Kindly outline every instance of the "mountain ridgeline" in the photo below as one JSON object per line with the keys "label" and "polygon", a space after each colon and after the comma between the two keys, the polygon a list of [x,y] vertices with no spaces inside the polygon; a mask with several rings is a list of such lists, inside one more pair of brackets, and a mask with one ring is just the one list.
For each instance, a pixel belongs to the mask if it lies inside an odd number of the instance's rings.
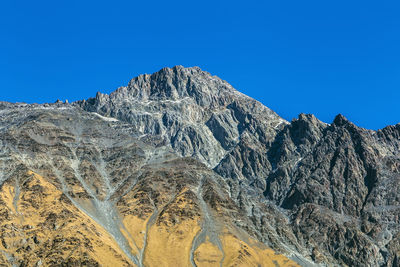
{"label": "mountain ridgeline", "polygon": [[300,114],[298,118],[288,122],[259,102],[237,91],[228,83],[196,67],[188,68],[178,66],[150,74],[140,75],[110,94],[97,93],[95,97],[73,103],[33,104],[0,102],[0,239],[0,264],[12,266],[231,266],[400,266],[400,124],[375,131],[358,127],[339,114],[331,124],[322,123],[314,115]]}

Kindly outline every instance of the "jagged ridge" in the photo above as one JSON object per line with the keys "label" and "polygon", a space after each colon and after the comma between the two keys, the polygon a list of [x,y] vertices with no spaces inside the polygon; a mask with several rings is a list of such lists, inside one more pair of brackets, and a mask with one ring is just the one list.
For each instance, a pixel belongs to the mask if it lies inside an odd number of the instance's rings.
{"label": "jagged ridge", "polygon": [[[263,243],[303,265],[378,266],[396,266],[399,261],[399,221],[400,124],[375,131],[359,128],[339,114],[331,124],[325,124],[311,115],[300,114],[298,118],[289,123],[258,102],[238,92],[226,82],[199,69],[177,67],[164,69],[151,75],[141,75],[109,95],[98,93],[95,98],[69,104],[65,103],[34,105],[1,103],[1,119],[3,182],[14,179],[8,175],[21,166],[42,175],[68,198],[70,202],[108,233],[131,264],[150,266],[157,265],[241,265],[268,264],[271,255],[266,248],[258,249]],[[17,262],[18,256],[8,248],[2,248],[6,257]],[[280,264],[294,264],[286,259],[277,257]],[[164,258],[157,257],[152,251],[163,251]],[[185,257],[176,251],[185,251]]]}

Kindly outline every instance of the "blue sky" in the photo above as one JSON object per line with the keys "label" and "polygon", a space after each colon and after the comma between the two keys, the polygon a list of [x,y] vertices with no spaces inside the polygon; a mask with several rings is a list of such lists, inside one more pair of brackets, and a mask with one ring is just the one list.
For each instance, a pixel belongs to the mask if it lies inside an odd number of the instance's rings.
{"label": "blue sky", "polygon": [[300,113],[312,113],[325,122],[331,122],[336,114],[341,113],[360,126],[375,129],[400,122],[400,1],[394,1],[220,1],[90,1],[61,0],[53,1],[2,0],[0,4],[0,100],[7,101],[42,102],[54,102],[57,98],[71,101],[91,97],[98,91],[109,93],[139,74],[154,72],[165,66],[171,67],[175,65],[198,66],[228,81],[240,91],[257,99],[289,121]]}

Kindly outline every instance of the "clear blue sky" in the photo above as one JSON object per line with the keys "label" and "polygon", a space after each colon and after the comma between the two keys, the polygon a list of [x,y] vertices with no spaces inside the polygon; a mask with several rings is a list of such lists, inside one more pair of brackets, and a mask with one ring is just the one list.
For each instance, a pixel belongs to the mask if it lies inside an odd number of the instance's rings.
{"label": "clear blue sky", "polygon": [[37,0],[1,0],[0,7],[0,100],[7,101],[42,102],[54,102],[57,98],[70,101],[92,97],[98,91],[109,93],[139,74],[154,72],[165,66],[198,66],[228,81],[238,90],[259,100],[289,121],[300,113],[312,113],[325,122],[331,122],[336,114],[341,113],[360,126],[375,129],[400,122],[400,1],[251,1],[145,1]]}

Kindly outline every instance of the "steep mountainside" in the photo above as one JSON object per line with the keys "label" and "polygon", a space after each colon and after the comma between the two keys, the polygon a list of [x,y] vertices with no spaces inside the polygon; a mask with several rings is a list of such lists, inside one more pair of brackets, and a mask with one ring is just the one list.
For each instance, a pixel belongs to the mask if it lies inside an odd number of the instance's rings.
{"label": "steep mountainside", "polygon": [[96,97],[74,103],[28,104],[0,102],[0,224],[0,264],[20,266],[42,265],[89,266],[379,266],[400,266],[400,124],[375,131],[359,128],[339,114],[331,124],[325,124],[311,115],[300,114],[298,118],[289,123],[260,103],[238,92],[226,82],[199,69],[177,67],[165,68],[154,74],[138,76],[109,95],[97,93]]}

